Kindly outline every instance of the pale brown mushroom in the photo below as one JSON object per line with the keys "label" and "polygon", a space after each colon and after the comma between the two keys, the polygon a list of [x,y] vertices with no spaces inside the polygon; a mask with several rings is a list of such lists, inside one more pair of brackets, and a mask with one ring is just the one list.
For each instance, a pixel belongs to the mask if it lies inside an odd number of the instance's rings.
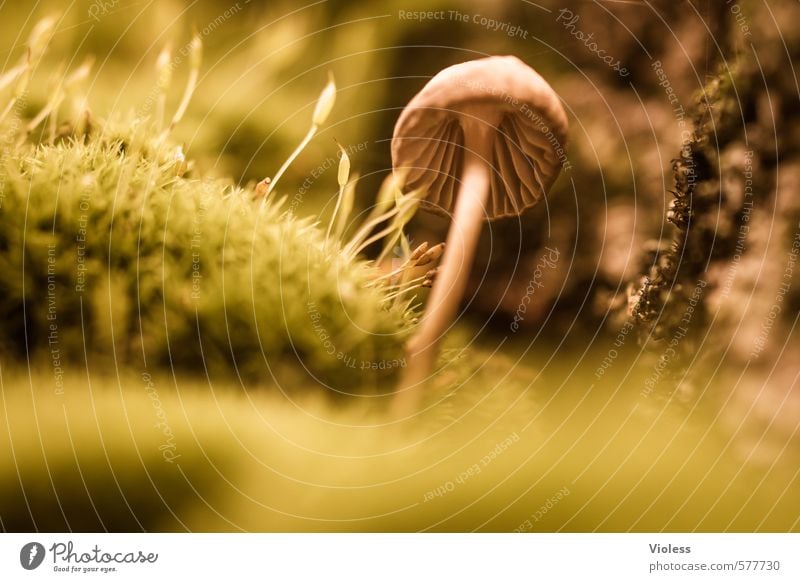
{"label": "pale brown mushroom", "polygon": [[[428,379],[438,354],[440,340],[452,322],[463,295],[483,221],[501,217],[518,215],[541,200],[557,177],[565,158],[567,116],[556,93],[542,77],[515,56],[484,58],[451,66],[434,76],[403,110],[394,129],[392,152],[394,171],[405,176],[404,189],[425,191],[424,208],[453,215],[452,224],[448,234],[445,254],[422,320],[407,346],[407,367],[400,389],[408,393]],[[400,400],[408,402],[412,397],[406,396]]]}

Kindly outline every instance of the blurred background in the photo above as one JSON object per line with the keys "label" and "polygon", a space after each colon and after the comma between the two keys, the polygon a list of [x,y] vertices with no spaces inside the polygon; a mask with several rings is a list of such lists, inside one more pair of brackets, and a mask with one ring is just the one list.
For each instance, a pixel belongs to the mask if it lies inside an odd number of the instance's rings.
{"label": "blurred background", "polygon": [[[33,115],[48,101],[50,77],[93,57],[92,73],[83,88],[92,115],[108,119],[131,112],[146,116],[152,108],[156,58],[165,46],[172,47],[173,85],[181,87],[189,70],[184,50],[196,32],[204,44],[199,86],[186,115],[173,134],[200,171],[248,185],[272,175],[305,134],[318,94],[332,72],[339,90],[332,116],[282,179],[279,193],[297,201],[293,211],[302,216],[329,215],[336,197],[337,141],[349,149],[353,170],[360,172],[356,208],[367,209],[391,167],[390,142],[394,123],[405,104],[443,67],[488,55],[514,54],[543,74],[561,98],[570,120],[568,171],[563,172],[545,202],[520,217],[487,224],[454,342],[502,350],[513,361],[552,370],[547,389],[563,385],[650,396],[659,403],[678,402],[686,416],[719,431],[727,454],[765,470],[782,472],[786,495],[798,494],[800,404],[797,323],[800,306],[796,242],[800,233],[800,95],[795,67],[800,55],[800,4],[790,0],[641,0],[383,0],[376,2],[329,0],[313,2],[95,0],[68,2],[6,2],[1,9],[0,59],[7,66],[19,57],[32,24],[49,15],[57,19],[52,44],[36,74],[26,108]],[[421,212],[409,225],[412,242],[445,240],[448,221]],[[181,91],[172,91],[168,110],[176,108]],[[675,352],[666,352],[682,326]],[[508,332],[516,314],[520,332]],[[542,266],[555,248],[559,259]],[[520,320],[520,304],[530,298]]]}

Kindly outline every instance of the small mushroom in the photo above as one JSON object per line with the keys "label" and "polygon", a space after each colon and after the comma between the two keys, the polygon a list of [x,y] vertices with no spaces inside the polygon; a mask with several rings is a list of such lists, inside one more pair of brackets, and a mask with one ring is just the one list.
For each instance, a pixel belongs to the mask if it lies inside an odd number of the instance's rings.
{"label": "small mushroom", "polygon": [[419,189],[426,193],[421,208],[452,215],[452,224],[447,237],[446,250],[421,323],[407,345],[408,366],[400,387],[405,391],[423,383],[430,374],[438,354],[440,340],[452,322],[463,295],[483,221],[508,216],[517,216],[540,201],[557,177],[565,157],[567,116],[556,93],[538,73],[514,56],[495,56],[458,64],[441,71],[411,100],[401,114],[394,129],[392,148],[393,170],[406,176],[404,187],[407,191]]}

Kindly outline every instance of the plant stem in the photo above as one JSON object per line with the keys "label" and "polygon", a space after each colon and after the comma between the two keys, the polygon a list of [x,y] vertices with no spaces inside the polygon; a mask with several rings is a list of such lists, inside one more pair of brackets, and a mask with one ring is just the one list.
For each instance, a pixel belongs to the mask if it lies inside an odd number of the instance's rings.
{"label": "plant stem", "polygon": [[318,129],[318,125],[312,125],[305,137],[298,146],[280,168],[271,181],[268,187],[267,194],[271,193],[279,180],[291,164],[304,149],[314,136]]}
{"label": "plant stem", "polygon": [[196,88],[199,75],[199,71],[195,69],[192,69],[189,74],[186,87],[180,103],[168,127],[165,131],[171,132],[174,128],[182,119],[187,109]]}
{"label": "plant stem", "polygon": [[400,211],[401,207],[396,204],[393,208],[379,215],[372,211],[359,230],[346,245],[345,251],[349,253],[352,249],[357,248],[376,226],[383,222],[388,220],[394,216]]}
{"label": "plant stem", "polygon": [[[390,225],[363,242],[352,252],[351,256],[355,257],[366,248],[373,243],[396,231],[396,227],[394,225]],[[377,265],[384,259],[383,252],[380,257],[375,261]]]}
{"label": "plant stem", "polygon": [[345,185],[341,185],[339,189],[338,196],[333,213],[330,219],[326,233],[326,239],[330,238],[333,226],[337,219],[341,204],[344,192]]}

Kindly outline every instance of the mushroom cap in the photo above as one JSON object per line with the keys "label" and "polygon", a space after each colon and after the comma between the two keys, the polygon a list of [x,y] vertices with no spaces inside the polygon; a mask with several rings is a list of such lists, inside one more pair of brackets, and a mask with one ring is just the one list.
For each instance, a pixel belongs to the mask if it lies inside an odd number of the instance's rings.
{"label": "mushroom cap", "polygon": [[565,157],[568,119],[559,98],[551,87],[538,73],[514,56],[493,56],[451,66],[436,74],[404,109],[395,125],[391,148],[394,170],[405,174],[404,190],[425,190],[422,207],[448,215],[453,210],[464,159],[465,134],[483,135],[492,142],[481,150],[492,156],[486,160],[491,166],[490,195],[486,205],[487,219],[518,215],[541,200],[557,177]]}

